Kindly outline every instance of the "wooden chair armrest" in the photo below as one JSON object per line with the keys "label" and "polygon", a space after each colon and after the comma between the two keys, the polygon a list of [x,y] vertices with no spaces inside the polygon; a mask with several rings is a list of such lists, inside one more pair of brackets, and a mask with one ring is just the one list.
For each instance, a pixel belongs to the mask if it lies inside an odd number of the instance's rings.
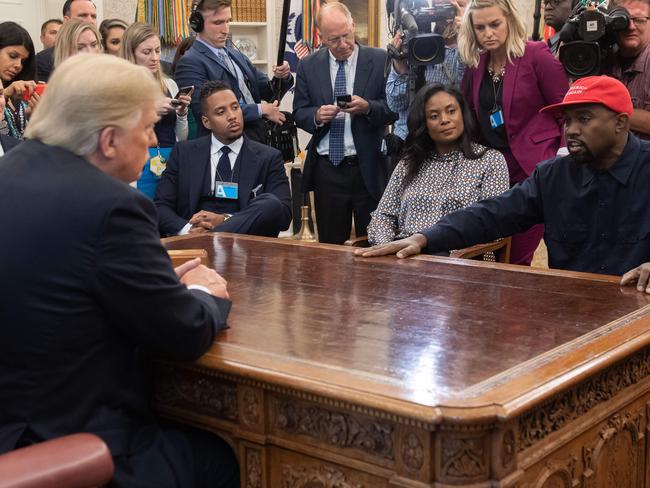
{"label": "wooden chair armrest", "polygon": [[172,261],[172,266],[177,267],[186,262],[196,258],[200,258],[203,265],[209,267],[208,254],[206,250],[202,249],[185,249],[181,250],[169,250],[167,251]]}
{"label": "wooden chair armrest", "polygon": [[113,476],[114,466],[111,454],[106,445],[100,438],[93,434],[81,433],[55,439],[12,451],[0,456],[0,488],[92,488],[102,486],[109,482]]}
{"label": "wooden chair armrest", "polygon": [[353,239],[349,239],[344,242],[345,247],[346,246],[357,247],[369,247],[368,238],[367,236],[360,236],[362,237],[357,237]]}

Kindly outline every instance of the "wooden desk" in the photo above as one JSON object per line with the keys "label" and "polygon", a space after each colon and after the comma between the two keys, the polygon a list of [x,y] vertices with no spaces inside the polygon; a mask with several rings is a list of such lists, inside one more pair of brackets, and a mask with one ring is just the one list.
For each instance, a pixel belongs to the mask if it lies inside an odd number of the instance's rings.
{"label": "wooden desk", "polygon": [[631,289],[620,289],[616,278],[576,273],[544,271],[435,257],[359,259],[348,248],[223,234],[168,239],[168,249],[206,248],[215,268],[228,279],[233,306],[227,329],[206,355],[193,365],[163,364],[158,368],[156,402],[163,415],[219,432],[234,445],[241,460],[243,488],[361,488],[451,486],[494,487],[649,487],[650,469],[645,434],[650,413],[650,298]]}

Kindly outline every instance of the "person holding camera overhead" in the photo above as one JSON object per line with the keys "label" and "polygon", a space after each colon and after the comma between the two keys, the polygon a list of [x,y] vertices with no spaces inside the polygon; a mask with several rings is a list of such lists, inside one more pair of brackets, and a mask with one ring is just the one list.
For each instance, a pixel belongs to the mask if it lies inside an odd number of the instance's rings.
{"label": "person holding camera overhead", "polygon": [[[455,8],[455,17],[443,18],[436,22],[435,31],[444,38],[445,45],[444,52],[444,62],[437,64],[428,64],[424,71],[424,79],[427,84],[437,83],[445,85],[459,86],[463,78],[465,66],[458,53],[457,46],[457,35],[461,22],[467,0],[450,0],[450,4]],[[393,135],[399,139],[393,139],[392,147],[388,149],[394,167],[399,161],[402,146],[408,134],[407,123],[409,103],[408,97],[409,67],[407,61],[402,57],[393,59],[386,86],[386,96],[388,107],[394,112],[399,114],[399,119],[393,124]],[[402,32],[398,31],[391,43],[393,50],[390,46],[388,51],[399,52],[402,47]]]}
{"label": "person holding camera overhead", "polygon": [[160,86],[162,92],[167,98],[168,104],[162,108],[159,114],[161,118],[156,124],[154,128],[158,143],[150,152],[151,158],[147,162],[137,183],[137,188],[150,198],[154,198],[157,186],[172,149],[177,141],[188,140],[188,109],[194,87],[184,87],[181,92],[173,80],[162,73],[160,64],[161,54],[161,47],[160,36],[150,25],[137,22],[132,24],[126,29],[122,38],[119,55],[126,60],[149,69]]}
{"label": "person holding camera overhead", "polygon": [[303,172],[303,191],[314,191],[317,228],[320,242],[342,244],[350,237],[352,215],[354,214],[356,236],[365,236],[371,213],[377,206],[387,180],[387,162],[381,148],[386,126],[395,120],[396,115],[389,110],[385,96],[384,69],[387,55],[385,50],[355,44],[355,25],[348,7],[338,1],[321,5],[316,21],[324,49],[319,49],[301,60],[297,69],[293,113],[297,126],[312,134]]}
{"label": "person holding camera overhead", "polygon": [[[462,59],[467,66],[462,84],[462,90],[470,106],[477,116],[482,143],[503,153],[508,165],[511,186],[520,183],[531,174],[539,162],[555,156],[561,144],[562,136],[562,122],[560,117],[538,112],[543,106],[561,102],[569,86],[563,66],[551,53],[544,42],[528,42],[525,26],[513,0],[470,0],[461,25],[458,41],[458,49]],[[544,232],[543,226],[537,225],[523,233],[515,235],[512,240],[511,263],[529,265]]]}
{"label": "person holding camera overhead", "polygon": [[650,139],[650,0],[624,0],[617,3],[617,5],[626,9],[630,16],[630,22],[626,30],[617,34],[618,53],[614,56],[613,63],[612,75],[623,83],[630,93],[634,109],[630,121],[632,131],[638,136],[644,139]]}

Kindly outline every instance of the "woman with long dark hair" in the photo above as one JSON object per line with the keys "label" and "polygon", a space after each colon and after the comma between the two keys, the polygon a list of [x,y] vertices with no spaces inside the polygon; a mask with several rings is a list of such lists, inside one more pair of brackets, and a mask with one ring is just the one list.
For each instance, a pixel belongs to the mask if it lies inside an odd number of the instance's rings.
{"label": "woman with long dark hair", "polygon": [[[0,124],[0,133],[21,139],[24,131],[29,113],[29,104],[23,100],[24,91],[29,90],[33,93],[36,67],[34,46],[31,38],[26,30],[15,22],[2,22],[0,26],[0,78],[4,87],[4,96],[7,102],[4,108],[4,119]],[[38,95],[33,95],[32,106],[37,102]]]}
{"label": "woman with long dark hair", "polygon": [[507,165],[501,152],[483,147],[474,141],[474,121],[459,90],[451,86],[436,84],[425,86],[417,93],[407,120],[408,132],[402,159],[395,169],[368,227],[368,239],[373,246],[409,236],[431,226],[448,213],[489,197],[497,195],[508,189],[509,182]]}

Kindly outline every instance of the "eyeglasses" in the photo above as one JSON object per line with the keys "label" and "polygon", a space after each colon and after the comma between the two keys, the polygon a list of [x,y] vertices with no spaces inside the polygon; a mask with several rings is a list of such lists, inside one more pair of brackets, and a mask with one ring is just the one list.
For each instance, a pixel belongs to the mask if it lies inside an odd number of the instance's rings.
{"label": "eyeglasses", "polygon": [[645,26],[650,18],[650,17],[635,17],[630,19],[635,25],[641,27]]}
{"label": "eyeglasses", "polygon": [[352,31],[342,36],[332,37],[331,37],[324,39],[325,43],[329,45],[338,45],[345,41],[349,42],[354,40],[354,32]]}
{"label": "eyeglasses", "polygon": [[554,8],[558,7],[564,0],[544,0],[543,2],[545,6],[548,5],[549,5]]}

